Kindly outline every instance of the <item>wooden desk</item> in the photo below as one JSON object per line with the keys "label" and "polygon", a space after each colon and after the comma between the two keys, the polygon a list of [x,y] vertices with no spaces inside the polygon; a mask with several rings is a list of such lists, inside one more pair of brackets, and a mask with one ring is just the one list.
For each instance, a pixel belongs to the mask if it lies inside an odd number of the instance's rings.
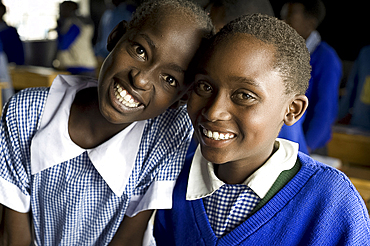
{"label": "wooden desk", "polygon": [[[3,106],[2,101],[2,89],[4,89],[8,87],[8,83],[6,82],[0,82],[0,111],[1,113]],[[0,115],[2,114],[0,113]]]}
{"label": "wooden desk", "polygon": [[363,132],[353,128],[347,127],[338,127],[333,127],[333,135],[331,141],[327,144],[328,152],[328,156],[337,158],[341,160],[343,164],[353,164],[362,165],[370,167],[370,136],[369,132]]}
{"label": "wooden desk", "polygon": [[10,68],[10,75],[12,80],[13,86],[15,90],[19,90],[30,87],[49,87],[52,83],[55,78],[58,74],[69,74],[68,72],[60,71],[50,68],[30,66],[14,66]]}
{"label": "wooden desk", "polygon": [[355,178],[350,177],[351,182],[352,182],[362,197],[365,202],[367,208],[370,213],[370,181],[368,180],[361,179]]}

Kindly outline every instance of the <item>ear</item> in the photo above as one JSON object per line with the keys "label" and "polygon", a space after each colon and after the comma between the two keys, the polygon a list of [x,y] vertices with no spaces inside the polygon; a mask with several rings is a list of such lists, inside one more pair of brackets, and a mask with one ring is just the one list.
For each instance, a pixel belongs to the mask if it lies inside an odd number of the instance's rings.
{"label": "ear", "polygon": [[127,29],[127,22],[123,20],[118,24],[117,24],[108,37],[107,42],[107,49],[110,53],[111,52],[123,35],[126,33]]}
{"label": "ear", "polygon": [[297,122],[304,114],[308,106],[308,98],[304,95],[296,95],[291,102],[288,107],[284,118],[284,123],[289,126],[291,126]]}

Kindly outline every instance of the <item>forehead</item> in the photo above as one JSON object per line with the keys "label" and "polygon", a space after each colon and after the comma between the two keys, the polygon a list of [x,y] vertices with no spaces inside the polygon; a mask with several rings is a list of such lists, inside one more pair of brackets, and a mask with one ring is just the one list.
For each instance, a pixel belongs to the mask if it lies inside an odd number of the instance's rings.
{"label": "forehead", "polygon": [[156,57],[158,58],[163,55],[168,55],[175,59],[177,57],[181,59],[185,59],[184,62],[188,63],[195,53],[200,44],[203,35],[203,31],[200,26],[196,23],[195,19],[190,16],[192,15],[185,14],[179,9],[167,8],[169,9],[162,9],[152,15],[144,21],[140,27],[129,31],[132,35],[147,36],[147,42],[150,43],[156,53]]}
{"label": "forehead", "polygon": [[215,78],[217,80],[227,83],[226,87],[232,86],[233,82],[238,80],[253,81],[257,85],[266,85],[270,83],[278,83],[283,85],[282,77],[280,75],[274,67],[275,57],[275,46],[266,43],[256,38],[249,34],[233,34],[216,45],[203,61],[201,65],[211,77]]}
{"label": "forehead", "polygon": [[206,64],[212,64],[218,62],[219,60],[221,64],[225,64],[224,68],[226,68],[231,71],[237,71],[244,72],[250,70],[252,66],[259,69],[268,70],[272,70],[274,65],[275,57],[275,48],[272,44],[268,44],[249,34],[237,33],[231,34],[222,40],[213,47],[212,51],[208,52],[205,60]]}

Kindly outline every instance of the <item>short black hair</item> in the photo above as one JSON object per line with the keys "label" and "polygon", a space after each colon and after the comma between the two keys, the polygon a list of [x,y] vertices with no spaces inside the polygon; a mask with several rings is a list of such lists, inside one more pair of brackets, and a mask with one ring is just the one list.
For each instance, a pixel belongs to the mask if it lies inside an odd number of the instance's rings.
{"label": "short black hair", "polygon": [[193,18],[195,18],[195,20],[199,25],[203,29],[204,29],[206,33],[213,34],[214,28],[212,22],[210,18],[207,14],[200,6],[193,2],[186,0],[149,0],[143,2],[137,9],[133,14],[132,19],[129,23],[128,27],[129,29],[134,28],[140,28],[151,15],[157,12],[162,8],[169,6],[175,9],[180,9],[183,13],[188,15]]}
{"label": "short black hair", "polygon": [[284,22],[274,17],[260,14],[253,14],[249,15],[245,15],[230,22],[219,31],[211,40],[211,51],[215,46],[215,45],[235,33],[249,34],[267,44],[272,44],[275,48],[275,54],[274,68],[278,71],[282,78],[285,86],[286,94],[305,94],[311,76],[310,55],[306,47],[305,41],[294,29]]}

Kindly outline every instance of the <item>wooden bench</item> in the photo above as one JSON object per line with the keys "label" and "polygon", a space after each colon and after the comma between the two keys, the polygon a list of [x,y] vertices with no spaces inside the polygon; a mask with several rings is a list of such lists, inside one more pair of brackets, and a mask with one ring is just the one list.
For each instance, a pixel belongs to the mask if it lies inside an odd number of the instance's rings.
{"label": "wooden bench", "polygon": [[343,164],[353,164],[362,165],[370,167],[370,132],[363,132],[356,129],[351,128],[347,127],[333,127],[333,135],[331,141],[327,144],[328,152],[328,156],[337,158],[341,160]]}
{"label": "wooden bench", "polygon": [[25,88],[34,87],[50,87],[53,81],[57,75],[62,74],[69,74],[68,72],[60,71],[50,68],[30,66],[11,66],[9,70],[10,70],[10,75],[12,80],[13,86],[15,90],[20,90]]}

